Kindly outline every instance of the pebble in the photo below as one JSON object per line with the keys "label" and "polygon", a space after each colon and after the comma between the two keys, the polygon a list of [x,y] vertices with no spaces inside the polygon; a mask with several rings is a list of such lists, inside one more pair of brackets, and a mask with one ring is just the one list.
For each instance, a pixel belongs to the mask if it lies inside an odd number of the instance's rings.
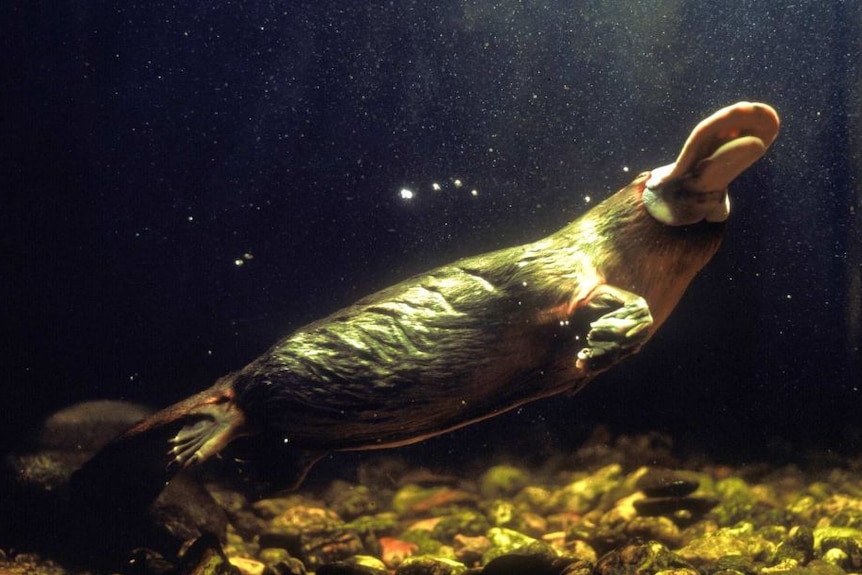
{"label": "pebble", "polygon": [[742,523],[732,528],[721,528],[713,532],[706,533],[695,538],[686,545],[677,551],[680,557],[698,565],[703,565],[715,562],[726,556],[737,555],[745,557],[764,558],[773,554],[777,545],[765,538],[754,530],[754,526],[750,523]]}
{"label": "pebble", "polygon": [[479,499],[476,495],[461,490],[448,487],[423,487],[413,484],[409,484],[398,490],[391,503],[393,510],[401,516],[417,516],[427,514],[442,507],[450,506],[458,504],[474,503]]}
{"label": "pebble", "polygon": [[230,557],[230,563],[237,568],[242,575],[264,575],[267,566],[262,562],[254,559],[243,557]]}
{"label": "pebble", "polygon": [[485,536],[470,536],[458,534],[454,538],[454,549],[456,559],[468,566],[473,566],[478,564],[483,556],[493,545],[491,541]]}
{"label": "pebble", "polygon": [[[564,571],[568,575],[575,575],[579,572],[571,566],[575,564],[574,560],[541,555],[523,555],[517,554],[500,557],[489,562],[482,571],[482,575],[512,575],[516,574],[543,575],[563,575]],[[587,565],[577,564],[581,567],[592,567]],[[585,571],[583,575],[587,575],[590,571]]]}
{"label": "pebble", "polygon": [[655,540],[671,547],[679,547],[682,541],[682,536],[679,527],[670,519],[666,517],[636,517],[626,524],[624,528],[624,532],[628,537],[633,538],[637,537],[646,540]]}
{"label": "pebble", "polygon": [[384,537],[379,540],[381,551],[381,558],[384,564],[389,567],[395,567],[401,563],[419,550],[419,546],[415,543],[390,537]]}
{"label": "pebble", "polygon": [[698,481],[677,472],[665,469],[653,468],[637,480],[636,487],[648,497],[683,497],[692,493],[698,489],[699,485]]}
{"label": "pebble", "polygon": [[344,481],[336,481],[328,488],[327,499],[329,506],[338,516],[347,521],[363,516],[373,514],[377,511],[378,504],[370,489],[363,485],[352,485]]}
{"label": "pebble", "polygon": [[467,567],[463,564],[457,561],[449,559],[437,557],[424,557],[412,557],[404,561],[395,571],[395,575],[461,575],[467,571]]}
{"label": "pebble", "polygon": [[[577,453],[578,466],[563,472],[553,466],[536,472],[510,465],[495,465],[471,478],[427,471],[417,473],[393,459],[385,475],[366,465],[361,477],[379,482],[374,485],[338,480],[318,488],[309,487],[292,494],[251,503],[237,491],[214,483],[205,485],[229,520],[223,547],[215,537],[200,537],[179,560],[165,551],[138,550],[132,559],[138,574],[157,575],[170,571],[201,575],[217,563],[226,574],[236,567],[247,575],[489,575],[516,573],[551,575],[841,575],[862,573],[862,471],[862,465],[820,474],[815,482],[795,468],[745,470],[699,464],[700,472],[687,471],[666,452],[662,442],[628,437],[626,450],[619,452],[606,436],[604,446],[596,444]],[[4,547],[0,552],[0,573],[46,572],[67,575],[66,569]],[[644,466],[644,454],[634,456],[638,445],[658,449],[656,461],[666,467]],[[28,464],[29,477],[50,476],[36,463]],[[61,486],[63,474],[49,474]]]}
{"label": "pebble", "polygon": [[512,554],[530,556],[557,557],[557,553],[551,546],[544,542],[510,529],[494,527],[489,530],[487,536],[493,546],[482,555],[482,563],[486,564],[499,557]]}
{"label": "pebble", "polygon": [[574,481],[553,494],[553,505],[560,510],[581,513],[588,512],[603,494],[612,490],[622,481],[622,468],[619,464],[615,463],[604,467],[586,477]]}
{"label": "pebble", "polygon": [[689,563],[659,542],[652,541],[644,543],[633,542],[625,545],[606,554],[600,558],[595,568],[595,575],[619,575],[642,574],[652,574],[680,569],[691,570],[696,574],[697,572],[693,565]]}
{"label": "pebble", "polygon": [[323,565],[317,569],[316,575],[388,575],[389,571],[383,561],[375,557],[362,555],[358,555],[340,562]]}
{"label": "pebble", "polygon": [[862,532],[854,528],[842,527],[825,527],[814,530],[814,547],[821,555],[824,561],[854,571],[862,567]]}
{"label": "pebble", "polygon": [[814,536],[813,532],[809,527],[796,525],[791,528],[785,540],[780,543],[776,549],[773,561],[777,563],[785,561],[793,561],[797,564],[806,564],[813,558],[814,550]]}
{"label": "pebble", "polygon": [[479,478],[479,489],[480,493],[484,499],[489,500],[512,497],[530,484],[530,476],[526,471],[517,467],[509,465],[498,465],[490,468]]}
{"label": "pebble", "polygon": [[651,517],[649,516],[673,515],[682,511],[688,512],[694,515],[699,516],[706,514],[718,505],[721,501],[716,498],[704,496],[700,497],[689,496],[675,497],[651,497],[633,502],[633,504],[639,515]]}

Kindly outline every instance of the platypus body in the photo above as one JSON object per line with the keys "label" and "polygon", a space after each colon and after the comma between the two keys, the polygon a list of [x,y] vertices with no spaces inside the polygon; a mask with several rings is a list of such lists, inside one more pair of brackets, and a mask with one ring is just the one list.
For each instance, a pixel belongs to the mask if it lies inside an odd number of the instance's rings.
{"label": "platypus body", "polygon": [[122,452],[143,446],[158,457],[166,481],[180,468],[200,463],[241,435],[276,434],[298,465],[294,478],[285,477],[285,485],[299,482],[315,459],[328,451],[373,449],[410,444],[502,413],[533,400],[581,389],[592,377],[639,350],[671,313],[692,279],[717,251],[729,209],[727,185],[765,152],[778,133],[779,121],[774,109],[764,104],[742,102],[715,112],[694,129],[675,163],[645,173],[574,222],[550,236],[533,243],[466,258],[403,281],[292,333],[244,368],[219,379],[212,387],[164,409],[135,426],[94,457],[78,474],[78,483],[95,479],[120,465]]}

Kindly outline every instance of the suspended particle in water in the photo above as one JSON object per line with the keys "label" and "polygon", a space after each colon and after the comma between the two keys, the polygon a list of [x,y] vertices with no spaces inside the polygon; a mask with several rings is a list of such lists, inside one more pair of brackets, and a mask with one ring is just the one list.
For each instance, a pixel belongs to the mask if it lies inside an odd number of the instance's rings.
{"label": "suspended particle in water", "polygon": [[237,267],[244,266],[245,262],[254,258],[253,254],[250,252],[244,252],[242,257],[234,259],[234,263]]}

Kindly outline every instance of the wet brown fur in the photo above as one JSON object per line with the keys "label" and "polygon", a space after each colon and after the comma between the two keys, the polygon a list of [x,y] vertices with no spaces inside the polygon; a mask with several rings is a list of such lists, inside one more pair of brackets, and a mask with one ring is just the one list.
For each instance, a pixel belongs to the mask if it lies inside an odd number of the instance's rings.
{"label": "wet brown fur", "polygon": [[641,177],[564,229],[538,242],[465,259],[412,278],[366,298],[287,337],[232,378],[237,401],[251,426],[275,429],[296,446],[315,449],[363,449],[408,443],[500,413],[529,401],[581,387],[593,374],[576,369],[576,353],[585,346],[589,323],[597,318],[584,305],[598,285],[610,284],[645,297],[653,313],[653,330],[668,316],[689,283],[719,247],[722,225],[713,223],[674,229],[657,223],[644,210],[639,199],[647,174]]}
{"label": "wet brown fur", "polygon": [[280,437],[287,458],[297,458],[297,482],[319,454],[332,450],[361,450],[408,444],[490,417],[541,398],[578,390],[597,374],[576,360],[586,345],[590,324],[610,310],[595,305],[596,295],[606,284],[644,297],[654,318],[647,337],[665,320],[697,272],[707,263],[719,246],[723,224],[705,224],[673,228],[654,221],[640,202],[648,172],[555,234],[536,242],[463,259],[417,276],[365,298],[291,334],[241,370],[219,379],[213,386],[150,417],[111,444],[78,473],[78,481],[99,497],[100,486],[134,463],[140,491],[154,494],[182,466],[199,462],[198,457],[176,465],[175,434],[199,422],[225,425],[228,431],[210,434],[219,439],[209,451],[215,452],[240,435],[263,433]]}

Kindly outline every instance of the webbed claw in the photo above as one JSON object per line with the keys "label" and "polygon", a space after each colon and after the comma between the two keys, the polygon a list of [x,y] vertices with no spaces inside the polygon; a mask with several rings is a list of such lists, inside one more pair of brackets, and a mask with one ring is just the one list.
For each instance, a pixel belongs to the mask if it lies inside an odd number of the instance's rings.
{"label": "webbed claw", "polygon": [[590,299],[587,307],[596,311],[611,309],[591,323],[587,338],[588,345],[578,353],[577,367],[591,373],[603,371],[622,359],[637,352],[648,337],[649,331],[653,324],[653,319],[646,300],[639,296],[612,286],[604,285],[599,287]]}
{"label": "webbed claw", "polygon": [[171,464],[183,467],[189,467],[204,459],[201,453],[208,440],[214,435],[212,428],[217,423],[211,419],[201,419],[182,428],[179,433],[168,441],[172,447],[170,448]]}
{"label": "webbed claw", "polygon": [[170,465],[185,468],[198,464],[221,450],[231,441],[236,438],[244,421],[242,413],[232,402],[219,402],[201,405],[191,414],[192,420],[182,427],[178,433],[168,441],[171,446],[169,451]]}

